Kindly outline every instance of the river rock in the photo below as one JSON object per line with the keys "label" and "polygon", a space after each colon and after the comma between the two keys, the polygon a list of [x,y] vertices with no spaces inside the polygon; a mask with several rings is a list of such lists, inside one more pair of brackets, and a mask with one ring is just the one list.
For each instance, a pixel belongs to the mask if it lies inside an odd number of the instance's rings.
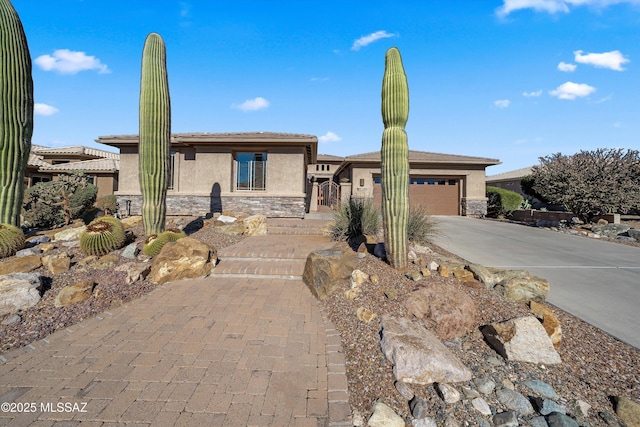
{"label": "river rock", "polygon": [[431,285],[419,289],[409,294],[404,303],[410,313],[434,327],[439,339],[448,340],[463,336],[476,327],[477,310],[474,301],[464,292],[452,286],[435,286]]}
{"label": "river rock", "polygon": [[507,389],[500,389],[496,391],[496,395],[499,401],[506,407],[511,410],[523,415],[530,415],[534,413],[534,410],[531,404],[527,398],[521,394],[513,390]]}
{"label": "river rock", "polygon": [[266,216],[259,214],[255,214],[243,219],[244,230],[243,234],[246,236],[263,236],[267,234],[267,227]]}
{"label": "river rock", "polygon": [[425,417],[427,418],[417,419],[412,419],[411,422],[411,426],[414,427],[437,427],[437,423],[434,419],[430,417]]}
{"label": "river rock", "polygon": [[498,413],[493,416],[493,423],[495,427],[517,427],[519,424],[517,419],[517,415],[511,411],[505,411],[507,412]]}
{"label": "river rock", "polygon": [[640,427],[640,404],[626,397],[616,396],[612,398],[615,405],[615,409],[616,413],[625,424],[629,427]]}
{"label": "river rock", "polygon": [[350,280],[352,271],[355,269],[357,261],[353,251],[347,248],[342,248],[337,246],[326,250],[318,250],[310,253],[307,258],[303,274],[303,280],[314,296],[322,301]]}
{"label": "river rock", "polygon": [[529,425],[532,427],[548,427],[547,421],[546,420],[544,416],[536,416],[538,417],[533,417],[528,420]]}
{"label": "river rock", "polygon": [[368,421],[368,427],[405,427],[404,419],[394,412],[394,410],[387,405],[380,401],[379,401],[374,404],[373,408],[373,412],[371,416]]}
{"label": "river rock", "polygon": [[481,330],[489,344],[502,356],[506,359],[512,361],[518,361],[541,364],[560,364],[561,360],[545,330],[538,320],[533,316],[526,316],[484,326]]}
{"label": "river rock", "polygon": [[44,251],[40,248],[34,247],[24,249],[20,250],[15,253],[14,257],[19,258],[27,256],[35,255],[39,255]]}
{"label": "river rock", "polygon": [[410,401],[415,395],[413,391],[407,383],[400,381],[395,381],[394,385],[396,389],[400,394],[406,401]]}
{"label": "river rock", "polygon": [[85,230],[87,226],[80,226],[82,227],[69,228],[65,230],[55,233],[53,240],[56,241],[66,241],[79,240],[80,236]]}
{"label": "river rock", "polygon": [[165,244],[159,254],[153,258],[151,266],[150,280],[158,284],[190,278],[198,278],[207,276],[217,261],[217,251],[208,245],[192,237],[185,237],[176,241]]}
{"label": "river rock", "polygon": [[478,391],[484,395],[489,395],[495,390],[496,384],[491,377],[483,377],[473,378],[473,382],[476,387]]}
{"label": "river rock", "polygon": [[73,304],[84,301],[91,297],[95,283],[88,281],[80,281],[62,288],[56,297],[54,303],[55,307],[66,307]]}
{"label": "river rock", "polygon": [[534,391],[538,395],[550,399],[559,399],[560,397],[553,388],[553,387],[546,383],[542,381],[538,380],[526,380],[523,384],[530,389]]}
{"label": "river rock", "polygon": [[121,255],[123,258],[132,259],[136,259],[136,258],[140,251],[136,243],[131,243],[125,247]]}
{"label": "river rock", "polygon": [[40,273],[14,273],[0,276],[0,316],[13,313],[36,305],[41,300],[40,292],[42,285]]}
{"label": "river rock", "polygon": [[579,427],[579,424],[572,418],[565,414],[557,412],[555,412],[546,416],[547,424],[548,422],[549,427]]}
{"label": "river rock", "polygon": [[459,401],[461,397],[459,392],[453,387],[445,383],[437,383],[436,387],[436,391],[443,401],[449,404],[453,404]]}
{"label": "river rock", "polygon": [[557,403],[550,399],[537,397],[533,399],[533,402],[536,406],[536,410],[542,415],[548,415],[554,412],[558,412],[561,413],[566,414],[566,410],[561,406]]}
{"label": "river rock", "polygon": [[427,401],[419,396],[415,396],[410,400],[409,405],[411,412],[412,416],[417,419],[421,419],[426,418],[429,412],[429,407]]}
{"label": "river rock", "polygon": [[471,403],[474,408],[483,415],[488,416],[492,415],[492,412],[490,407],[486,401],[482,398],[478,397],[472,400]]}
{"label": "river rock", "polygon": [[3,260],[0,264],[0,275],[5,275],[15,273],[27,273],[32,271],[42,266],[42,261],[40,256],[36,255],[28,255],[20,258],[13,257]]}
{"label": "river rock", "polygon": [[423,326],[406,318],[396,318],[384,315],[381,320],[381,348],[387,359],[394,365],[393,372],[397,380],[409,383],[424,384],[431,384],[435,382],[443,382],[452,383],[469,381],[472,375],[470,371],[442,344],[440,340]]}

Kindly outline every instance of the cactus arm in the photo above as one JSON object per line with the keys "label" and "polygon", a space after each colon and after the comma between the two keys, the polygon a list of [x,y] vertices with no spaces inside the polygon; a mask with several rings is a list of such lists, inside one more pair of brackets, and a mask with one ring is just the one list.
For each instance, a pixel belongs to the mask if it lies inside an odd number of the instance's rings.
{"label": "cactus arm", "polygon": [[142,213],[145,235],[157,234],[164,231],[166,215],[166,194],[168,185],[169,173],[170,141],[170,102],[167,71],[166,66],[166,49],[162,39],[157,33],[152,33],[147,36],[143,50],[140,95],[139,118],[139,162],[140,184],[143,201],[142,208]]}
{"label": "cactus arm", "polygon": [[409,179],[408,142],[404,128],[408,119],[409,105],[408,85],[400,54],[397,48],[391,48],[386,52],[382,92],[382,116],[385,129],[383,133],[381,152],[382,198],[382,206],[384,237],[387,257],[392,267],[401,270],[405,270],[408,264],[407,253],[407,230],[409,206],[408,186]]}
{"label": "cactus arm", "polygon": [[16,226],[20,226],[20,216],[24,193],[24,177],[31,146],[31,140],[33,129],[33,85],[31,71],[31,60],[25,34],[19,17],[9,0],[0,0],[0,222]]}

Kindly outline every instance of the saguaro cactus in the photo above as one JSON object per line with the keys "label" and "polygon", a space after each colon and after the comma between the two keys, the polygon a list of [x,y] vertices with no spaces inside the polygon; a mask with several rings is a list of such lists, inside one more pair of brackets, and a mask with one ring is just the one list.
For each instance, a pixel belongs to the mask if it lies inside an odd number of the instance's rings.
{"label": "saguaro cactus", "polygon": [[143,201],[142,206],[142,212],[144,231],[146,235],[158,234],[164,231],[166,215],[166,197],[169,175],[170,141],[170,102],[166,64],[166,49],[161,36],[155,33],[150,33],[145,40],[142,59],[139,117],[139,177]]}
{"label": "saguaro cactus", "polygon": [[25,171],[31,147],[31,140],[33,129],[33,85],[31,71],[31,61],[26,38],[20,19],[9,0],[0,0],[0,192],[0,223],[20,226],[20,214],[23,200]]}
{"label": "saguaro cactus", "polygon": [[385,246],[388,259],[392,267],[401,270],[407,269],[407,231],[409,204],[408,190],[409,180],[409,169],[407,136],[404,128],[408,119],[409,106],[408,85],[399,50],[394,47],[386,51],[385,62],[385,69],[382,88],[382,116],[385,129],[382,138],[381,156],[382,190],[382,206]]}

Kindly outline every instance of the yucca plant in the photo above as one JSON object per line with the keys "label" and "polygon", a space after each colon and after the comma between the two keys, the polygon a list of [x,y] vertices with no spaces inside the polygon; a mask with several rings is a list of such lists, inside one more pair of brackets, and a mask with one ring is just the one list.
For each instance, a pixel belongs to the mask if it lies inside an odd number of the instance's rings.
{"label": "yucca plant", "polygon": [[24,192],[24,177],[31,146],[31,139],[33,131],[33,84],[31,72],[32,66],[27,41],[19,16],[9,0],[0,0],[0,223],[19,226]]}
{"label": "yucca plant", "polygon": [[126,240],[124,229],[120,221],[114,217],[106,216],[92,221],[87,227],[80,237],[80,249],[86,255],[90,255],[101,256],[123,247]]}
{"label": "yucca plant", "polygon": [[15,255],[16,251],[23,249],[25,245],[25,236],[20,228],[9,224],[0,224],[0,258],[3,258]]}
{"label": "yucca plant", "polygon": [[167,71],[166,66],[166,50],[162,37],[155,33],[150,33],[146,38],[143,51],[140,91],[139,118],[139,175],[142,198],[142,216],[145,235],[150,236],[164,231],[166,216],[166,194],[168,186],[170,150],[170,102]]}

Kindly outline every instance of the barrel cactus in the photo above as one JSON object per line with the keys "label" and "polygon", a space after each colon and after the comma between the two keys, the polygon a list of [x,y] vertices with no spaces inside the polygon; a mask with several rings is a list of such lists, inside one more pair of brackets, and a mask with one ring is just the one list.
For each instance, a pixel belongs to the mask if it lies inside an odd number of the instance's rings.
{"label": "barrel cactus", "polygon": [[20,19],[9,0],[0,0],[0,192],[0,223],[19,226],[24,190],[24,177],[31,146],[31,140],[33,129],[33,85],[31,71],[31,60],[25,34]]}
{"label": "barrel cactus", "polygon": [[166,234],[169,242],[174,242],[181,238],[186,237],[186,235],[183,230],[172,228],[164,231],[163,234]]}
{"label": "barrel cactus", "polygon": [[112,251],[122,248],[126,240],[123,224],[116,218],[108,216],[104,216],[92,221],[87,227],[80,237],[80,249],[86,255],[92,255],[101,256],[107,254]]}
{"label": "barrel cactus", "polygon": [[23,249],[25,245],[25,236],[20,228],[9,224],[0,224],[0,258],[3,258],[15,255],[16,251]]}
{"label": "barrel cactus", "polygon": [[408,119],[409,106],[408,85],[399,50],[393,47],[386,52],[384,73],[382,89],[382,116],[385,129],[383,133],[381,151],[382,209],[385,247],[390,265],[396,269],[403,270],[407,268],[407,230],[409,207],[409,169],[407,136],[404,128]]}
{"label": "barrel cactus", "polygon": [[159,254],[165,244],[169,243],[169,234],[164,232],[159,234],[154,234],[148,237],[145,242],[143,246],[143,253],[149,257],[153,257]]}
{"label": "barrel cactus", "polygon": [[170,102],[166,62],[166,50],[162,37],[155,33],[151,33],[146,38],[143,51],[140,92],[139,117],[139,175],[142,198],[142,212],[144,231],[147,236],[164,232],[166,214],[166,197],[169,175],[170,144]]}

